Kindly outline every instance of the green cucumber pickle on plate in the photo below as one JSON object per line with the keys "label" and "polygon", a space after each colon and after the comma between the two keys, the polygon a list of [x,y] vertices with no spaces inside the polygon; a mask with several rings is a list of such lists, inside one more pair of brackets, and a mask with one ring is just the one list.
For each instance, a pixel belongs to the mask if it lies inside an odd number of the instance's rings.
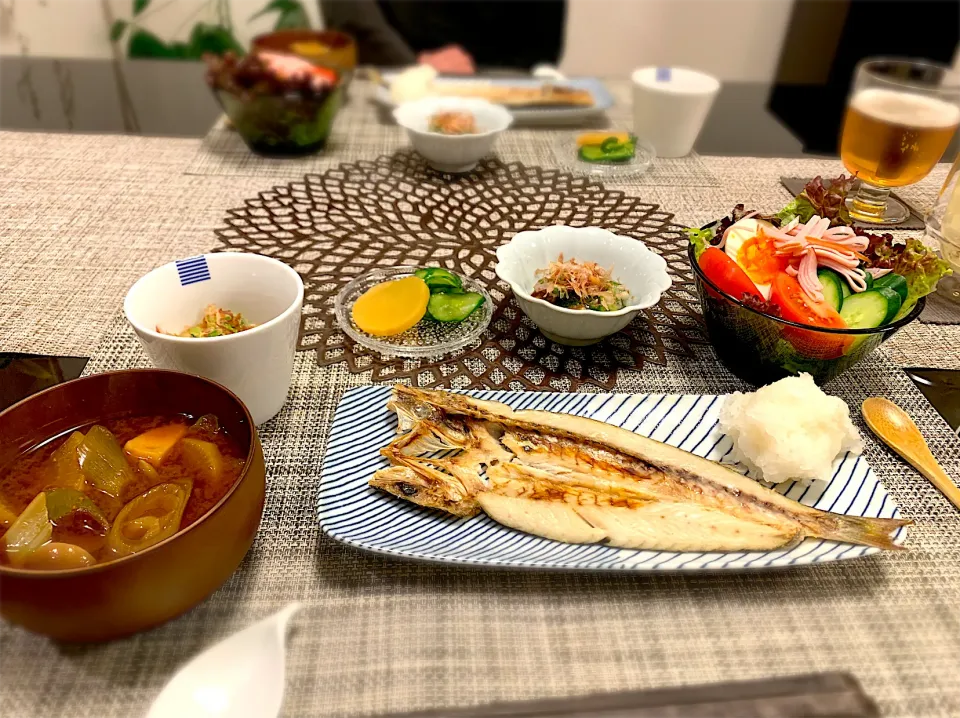
{"label": "green cucumber pickle on plate", "polygon": [[634,158],[636,149],[636,137],[632,134],[609,132],[611,133],[591,132],[578,136],[577,141],[579,159],[586,162],[595,163],[618,163],[627,162]]}

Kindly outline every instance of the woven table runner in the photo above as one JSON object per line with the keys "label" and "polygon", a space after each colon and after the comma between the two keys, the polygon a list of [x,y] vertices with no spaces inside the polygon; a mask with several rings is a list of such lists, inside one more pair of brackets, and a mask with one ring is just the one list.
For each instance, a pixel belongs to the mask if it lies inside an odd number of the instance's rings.
{"label": "woven table runner", "polygon": [[[951,716],[960,713],[958,605],[960,597],[960,516],[927,482],[868,437],[866,456],[905,514],[918,520],[907,541],[909,551],[787,572],[656,576],[490,571],[389,560],[345,547],[320,534],[315,511],[321,461],[333,411],[346,388],[368,382],[369,375],[351,374],[341,366],[319,367],[308,352],[299,352],[288,401],[279,415],[260,430],[269,474],[265,513],[252,551],[233,577],[212,597],[177,621],[132,638],[98,646],[62,646],[4,624],[2,628],[0,715],[117,718],[141,715],[178,666],[213,642],[296,599],[308,607],[294,619],[287,659],[286,717],[356,716],[450,706],[836,670],[850,670],[888,716]],[[949,473],[960,473],[960,442],[882,349],[827,387],[855,408],[866,396],[887,395],[911,413]],[[669,357],[666,366],[647,364],[641,372],[621,373],[617,391],[719,393],[747,388],[720,366],[710,347],[696,346],[692,358]],[[119,317],[88,366],[88,373],[150,365],[131,331]]]}
{"label": "woven table runner", "polygon": [[[289,398],[281,413],[261,430],[268,471],[266,510],[255,544],[244,563],[222,588],[187,615],[155,630],[106,645],[63,646],[0,622],[0,716],[20,718],[127,718],[141,715],[176,669],[204,647],[297,599],[307,606],[293,621],[288,654],[285,718],[360,716],[450,706],[841,670],[853,673],[886,716],[960,716],[960,517],[924,479],[865,433],[866,457],[905,515],[916,519],[905,552],[793,571],[715,575],[636,575],[492,571],[394,561],[345,548],[320,534],[315,512],[320,466],[334,409],[345,389],[372,381],[373,371],[354,373],[343,363],[320,366],[311,351],[298,352]],[[87,372],[150,366],[131,331],[118,315],[125,287],[152,266],[214,245],[225,207],[235,207],[270,184],[247,178],[215,183],[180,174],[189,157],[157,138],[63,137],[27,134],[17,140],[16,176],[0,178],[10,212],[0,218],[0,226],[16,245],[1,269],[4,338],[33,351],[41,340],[54,351],[89,351],[89,344],[57,332],[88,311],[84,331],[102,337]],[[960,476],[960,442],[897,367],[935,364],[960,369],[956,327],[915,323],[827,388],[855,409],[866,396],[888,396],[910,412],[951,476]],[[810,162],[710,158],[710,167],[725,178],[722,190],[644,193],[700,225],[748,198],[770,211],[787,201],[776,177],[829,171]],[[618,371],[614,390],[629,392],[720,393],[746,388],[719,364],[710,346],[691,344],[691,356],[666,353],[663,364],[645,362],[639,371]],[[910,190],[934,196],[941,177]],[[69,193],[63,193],[63,175],[73,178]],[[159,164],[168,153],[176,170]]]}
{"label": "woven table runner", "polygon": [[[327,147],[315,154],[299,158],[269,158],[252,153],[235,130],[222,118],[211,128],[184,172],[189,175],[224,176],[251,176],[281,178],[297,178],[336,167],[344,156],[361,159],[372,159],[410,145],[405,130],[396,125],[389,113],[371,102],[373,87],[369,82],[357,81],[350,86],[350,97],[336,118]],[[718,187],[719,179],[710,172],[696,153],[682,158],[658,158],[644,174],[608,181],[619,187]],[[497,140],[496,155],[507,162],[523,157],[526,162],[555,167],[558,163],[556,144],[558,137],[569,137],[571,155],[576,151],[573,142],[574,130],[539,127],[534,129],[513,128],[503,133]],[[611,118],[606,124],[621,128],[629,127],[629,107],[618,100],[618,107],[609,112]]]}
{"label": "woven table runner", "polygon": [[960,278],[956,274],[940,279],[937,291],[927,297],[927,303],[920,317],[920,321],[931,324],[951,325],[960,324]]}

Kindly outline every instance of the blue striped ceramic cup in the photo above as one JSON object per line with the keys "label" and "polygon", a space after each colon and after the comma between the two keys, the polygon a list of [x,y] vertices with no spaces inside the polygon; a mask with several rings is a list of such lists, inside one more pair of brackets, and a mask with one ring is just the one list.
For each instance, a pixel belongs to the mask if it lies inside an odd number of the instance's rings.
{"label": "blue striped ceramic cup", "polygon": [[[155,366],[202,376],[222,384],[241,398],[258,425],[274,417],[283,405],[290,384],[304,294],[303,282],[297,272],[282,262],[265,256],[242,253],[217,253],[177,260],[151,271],[132,286],[124,300],[124,313]],[[243,314],[244,319],[256,326],[243,332],[221,336],[198,338],[174,336],[201,320],[206,306],[211,305]]]}

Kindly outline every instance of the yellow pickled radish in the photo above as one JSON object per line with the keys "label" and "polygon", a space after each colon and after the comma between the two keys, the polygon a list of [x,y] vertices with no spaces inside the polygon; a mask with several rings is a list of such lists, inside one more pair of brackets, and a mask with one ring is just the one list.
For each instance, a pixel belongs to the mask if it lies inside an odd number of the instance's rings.
{"label": "yellow pickled radish", "polygon": [[424,316],[431,293],[426,283],[418,277],[411,276],[402,279],[383,282],[373,286],[365,292],[355,301],[352,311],[353,320],[359,329],[374,336],[390,336],[402,333],[417,324]]}
{"label": "yellow pickled radish", "polygon": [[623,144],[629,142],[631,136],[626,132],[611,132],[596,131],[578,134],[576,141],[577,147],[600,145],[609,138],[613,138],[619,143]]}

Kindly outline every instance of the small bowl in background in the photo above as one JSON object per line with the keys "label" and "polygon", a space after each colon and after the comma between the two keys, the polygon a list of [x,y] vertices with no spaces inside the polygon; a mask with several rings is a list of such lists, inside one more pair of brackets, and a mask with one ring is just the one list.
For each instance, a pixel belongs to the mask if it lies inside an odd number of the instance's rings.
{"label": "small bowl in background", "polygon": [[[579,346],[592,344],[625,328],[642,310],[658,303],[662,295],[672,284],[665,260],[640,240],[615,234],[604,229],[593,227],[578,228],[556,225],[533,231],[520,232],[508,243],[498,248],[496,271],[499,278],[509,284],[521,309],[540,329],[547,338],[560,344]],[[535,271],[545,268],[562,254],[567,259],[595,262],[608,269],[612,267],[612,277],[630,291],[632,303],[617,312],[603,312],[564,308],[531,296],[536,280]]]}
{"label": "small bowl in background", "polygon": [[66,382],[31,396],[0,413],[0,466],[8,466],[18,456],[52,437],[108,419],[132,415],[215,414],[221,426],[239,444],[246,461],[238,479],[222,499],[194,523],[170,537],[138,553],[85,568],[43,571],[0,566],[0,612],[4,619],[32,631],[67,641],[100,641],[127,635],[162,623],[196,606],[230,577],[250,549],[261,520],[265,494],[265,463],[259,439],[249,411],[233,393],[206,379],[181,373],[151,369],[103,373]]}
{"label": "small bowl in background", "polygon": [[[136,282],[127,293],[124,303],[124,313],[155,366],[204,376],[225,386],[238,395],[248,407],[257,426],[277,415],[285,400],[290,383],[299,330],[304,293],[303,283],[296,271],[280,261],[261,255],[242,253],[216,253],[171,262],[152,271]],[[240,313],[256,327],[239,333],[209,338],[193,338],[173,336],[158,331],[177,333],[199,321],[209,304]]]}
{"label": "small bowl in background", "polygon": [[[512,115],[505,107],[477,98],[443,97],[428,97],[402,104],[393,111],[393,115],[398,124],[406,129],[415,150],[425,158],[430,166],[439,171],[450,173],[461,173],[471,171],[482,157],[490,153],[498,135],[512,124]],[[447,111],[461,111],[473,113],[478,130],[478,134],[449,135],[428,131],[429,121],[434,114]]]}
{"label": "small bowl in background", "polygon": [[734,374],[752,385],[762,385],[803,372],[809,373],[817,384],[824,384],[858,363],[904,326],[918,317],[925,306],[926,298],[921,298],[908,315],[893,323],[874,328],[848,330],[810,327],[765,314],[747,305],[722,291],[703,272],[696,260],[695,249],[691,243],[688,252],[709,338],[720,360]]}
{"label": "small bowl in background", "polygon": [[295,29],[278,30],[256,36],[252,42],[252,49],[257,50],[265,50],[292,54],[319,65],[337,70],[341,76],[344,89],[350,84],[357,65],[357,47],[354,38],[346,33],[335,30],[316,30],[303,28]]}

